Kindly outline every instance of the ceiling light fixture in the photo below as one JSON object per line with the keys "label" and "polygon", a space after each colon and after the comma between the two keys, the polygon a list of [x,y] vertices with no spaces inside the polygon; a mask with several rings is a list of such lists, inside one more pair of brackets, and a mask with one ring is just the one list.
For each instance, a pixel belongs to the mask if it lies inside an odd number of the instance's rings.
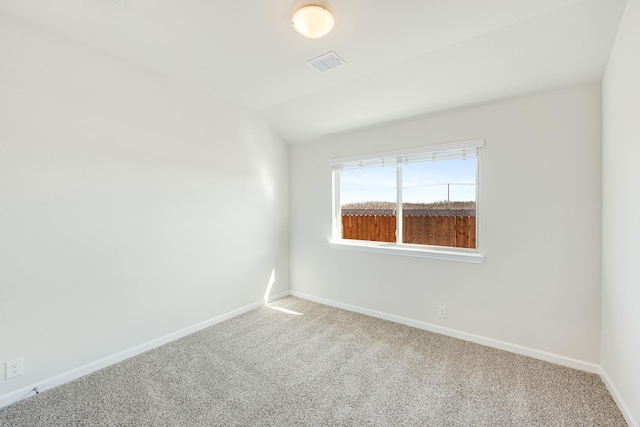
{"label": "ceiling light fixture", "polygon": [[330,11],[319,6],[306,6],[297,10],[292,17],[292,24],[295,30],[304,36],[310,38],[319,38],[327,34],[333,29],[334,23],[334,17]]}

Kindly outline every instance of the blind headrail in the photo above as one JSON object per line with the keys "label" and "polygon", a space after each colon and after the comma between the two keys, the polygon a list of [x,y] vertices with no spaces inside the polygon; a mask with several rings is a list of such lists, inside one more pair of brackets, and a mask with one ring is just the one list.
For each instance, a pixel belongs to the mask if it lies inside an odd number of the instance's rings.
{"label": "blind headrail", "polygon": [[339,170],[378,166],[395,165],[399,163],[408,163],[434,161],[473,158],[478,158],[480,147],[484,146],[484,139],[476,139],[451,143],[439,144],[414,148],[410,149],[368,154],[366,155],[338,158],[330,160],[330,165],[332,169]]}

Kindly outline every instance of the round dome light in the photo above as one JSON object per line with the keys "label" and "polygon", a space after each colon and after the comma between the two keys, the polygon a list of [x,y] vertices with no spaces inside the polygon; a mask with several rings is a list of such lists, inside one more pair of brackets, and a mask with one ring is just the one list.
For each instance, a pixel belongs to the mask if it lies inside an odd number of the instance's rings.
{"label": "round dome light", "polygon": [[296,31],[308,38],[319,38],[329,33],[332,29],[334,25],[334,18],[331,12],[319,6],[305,6],[295,12],[292,17],[292,24]]}

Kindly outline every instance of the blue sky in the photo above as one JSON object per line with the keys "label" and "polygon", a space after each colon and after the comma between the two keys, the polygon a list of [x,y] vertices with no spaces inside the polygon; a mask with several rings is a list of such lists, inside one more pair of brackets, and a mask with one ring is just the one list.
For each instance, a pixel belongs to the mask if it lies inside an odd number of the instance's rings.
{"label": "blue sky", "polygon": [[[449,201],[475,201],[475,187],[477,159],[466,159],[464,160],[450,160],[434,162],[411,163],[403,165],[403,201],[410,203],[428,203],[447,200],[447,184],[449,184]],[[341,204],[370,201],[381,201],[396,202],[396,166],[381,167],[377,166],[342,171],[340,176],[341,198]]]}

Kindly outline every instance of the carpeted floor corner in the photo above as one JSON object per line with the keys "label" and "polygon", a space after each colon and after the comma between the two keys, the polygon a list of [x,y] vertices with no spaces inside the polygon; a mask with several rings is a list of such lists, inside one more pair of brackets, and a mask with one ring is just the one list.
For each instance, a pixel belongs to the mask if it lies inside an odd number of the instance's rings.
{"label": "carpeted floor corner", "polygon": [[288,296],[271,304],[201,331],[0,410],[0,426],[398,426],[627,426],[599,376],[530,358]]}

